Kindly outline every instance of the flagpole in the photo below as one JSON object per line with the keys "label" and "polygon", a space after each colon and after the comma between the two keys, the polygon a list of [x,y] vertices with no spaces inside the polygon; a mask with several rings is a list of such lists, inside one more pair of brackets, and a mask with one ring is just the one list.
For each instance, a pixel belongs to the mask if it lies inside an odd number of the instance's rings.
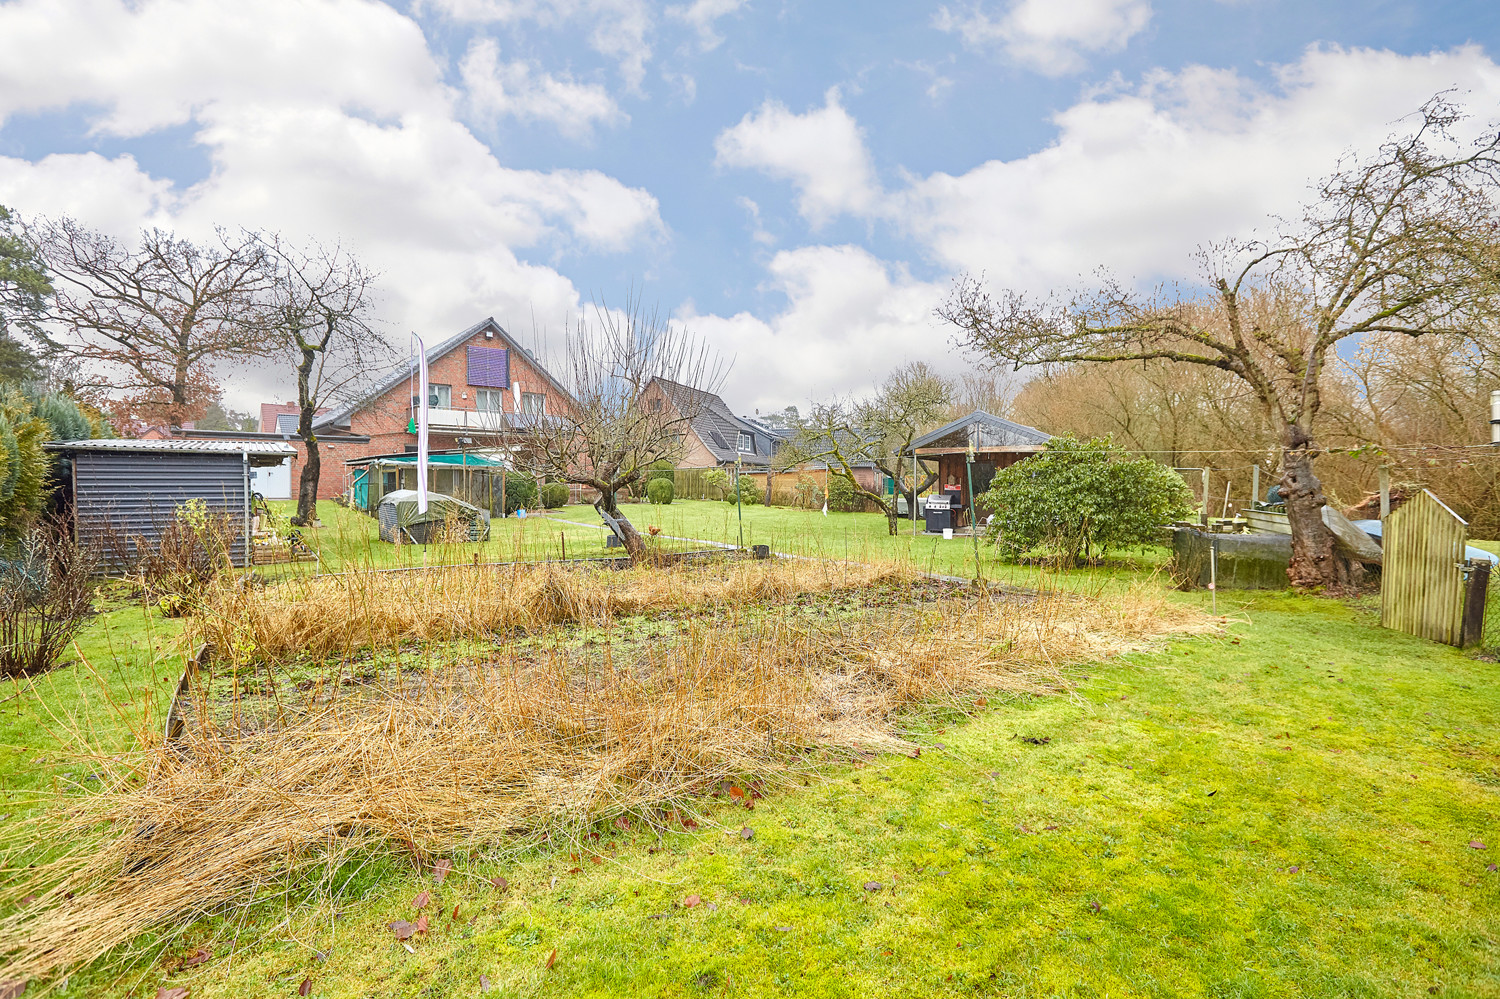
{"label": "flagpole", "polygon": [[417,492],[418,512],[424,514],[428,511],[428,496],[427,481],[428,471],[430,415],[429,410],[429,373],[425,345],[420,336],[412,333],[417,348],[419,400],[417,427]]}

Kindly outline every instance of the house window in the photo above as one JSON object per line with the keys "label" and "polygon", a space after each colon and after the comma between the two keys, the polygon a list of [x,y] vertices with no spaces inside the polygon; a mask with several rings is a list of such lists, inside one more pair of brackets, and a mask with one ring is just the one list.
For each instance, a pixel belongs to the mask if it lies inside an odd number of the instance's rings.
{"label": "house window", "polygon": [[485,412],[499,413],[503,412],[503,391],[498,389],[477,389],[476,394],[476,402],[478,411]]}
{"label": "house window", "polygon": [[663,406],[663,400],[660,398],[655,398],[651,400],[651,412],[656,413],[662,412]]}
{"label": "house window", "polygon": [[738,451],[745,453],[755,453],[754,439],[753,434],[741,431],[738,435]]}
{"label": "house window", "polygon": [[[428,403],[430,407],[441,408],[451,408],[451,385],[429,384],[429,396]],[[414,395],[412,400],[414,409],[420,406],[420,395]]]}
{"label": "house window", "polygon": [[541,393],[522,393],[521,400],[521,412],[526,415],[543,415],[545,410],[545,395]]}

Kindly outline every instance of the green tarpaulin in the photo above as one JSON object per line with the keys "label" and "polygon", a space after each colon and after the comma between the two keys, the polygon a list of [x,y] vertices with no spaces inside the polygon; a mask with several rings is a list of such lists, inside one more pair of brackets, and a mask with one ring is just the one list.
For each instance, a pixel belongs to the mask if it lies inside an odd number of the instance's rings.
{"label": "green tarpaulin", "polygon": [[488,512],[454,497],[433,493],[428,493],[428,510],[424,513],[418,510],[416,490],[396,490],[385,495],[380,501],[377,512],[380,538],[384,541],[426,544],[455,539],[448,531],[450,525],[468,524],[467,541],[489,540],[490,517]]}

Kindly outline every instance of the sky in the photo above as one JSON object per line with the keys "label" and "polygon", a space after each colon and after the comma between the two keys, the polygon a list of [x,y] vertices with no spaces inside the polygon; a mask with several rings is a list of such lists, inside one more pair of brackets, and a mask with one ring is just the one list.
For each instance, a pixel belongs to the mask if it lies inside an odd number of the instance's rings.
{"label": "sky", "polygon": [[[387,4],[368,0],[0,0],[0,201],[25,217],[66,215],[125,240],[147,225],[202,239],[219,226],[274,229],[295,240],[339,241],[380,273],[378,318],[403,351],[412,330],[433,342],[489,316],[551,358],[568,324],[595,301],[616,307],[635,294],[704,340],[732,364],[720,394],[742,414],[866,392],[903,361],[925,360],[954,375],[983,362],[958,350],[935,312],[958,273],[983,273],[993,286],[1064,295],[1102,268],[1139,285],[1195,278],[1197,246],[1263,231],[1296,210],[1343,156],[1371,153],[1432,95],[1448,90],[1481,124],[1500,119],[1500,5],[1491,0],[861,0],[414,0]],[[225,372],[227,401],[241,410],[291,393],[291,377],[269,364]]]}

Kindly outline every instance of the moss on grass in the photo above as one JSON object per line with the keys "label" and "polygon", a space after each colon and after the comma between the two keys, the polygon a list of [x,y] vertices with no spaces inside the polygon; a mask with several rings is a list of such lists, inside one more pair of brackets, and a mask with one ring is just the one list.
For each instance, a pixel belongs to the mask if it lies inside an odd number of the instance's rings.
{"label": "moss on grass", "polygon": [[[1369,611],[1329,601],[1271,594],[1241,602],[1228,638],[1180,640],[1164,651],[1092,666],[1073,697],[994,700],[971,720],[925,731],[921,758],[886,757],[744,809],[710,798],[697,831],[599,828],[599,838],[535,849],[503,860],[456,858],[456,869],[438,886],[398,856],[371,857],[342,871],[349,883],[336,897],[262,907],[244,922],[204,920],[178,941],[141,941],[180,956],[206,945],[214,958],[170,977],[159,963],[135,963],[127,976],[102,966],[73,978],[87,995],[153,994],[158,984],[190,984],[193,997],[291,994],[310,976],[313,996],[473,996],[484,974],[502,995],[1120,995],[1347,996],[1500,994],[1500,874],[1485,870],[1500,855],[1500,698],[1489,662],[1377,628]],[[411,900],[431,888],[430,932],[403,949],[386,924],[418,916]],[[693,894],[717,907],[682,905]]]}

